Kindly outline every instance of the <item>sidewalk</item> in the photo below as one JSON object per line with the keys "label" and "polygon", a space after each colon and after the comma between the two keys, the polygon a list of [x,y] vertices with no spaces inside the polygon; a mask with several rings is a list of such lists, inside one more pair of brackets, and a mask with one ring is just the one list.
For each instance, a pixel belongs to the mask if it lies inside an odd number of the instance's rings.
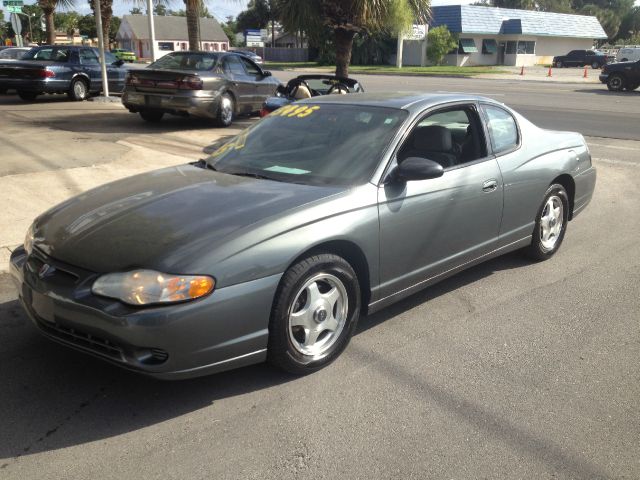
{"label": "sidewalk", "polygon": [[481,74],[472,78],[504,80],[548,82],[589,84],[600,83],[599,77],[601,70],[587,67],[586,72],[587,77],[585,79],[585,68],[551,68],[551,76],[549,76],[549,67],[539,66],[524,67],[524,71],[521,67],[498,67],[507,73],[485,74]]}

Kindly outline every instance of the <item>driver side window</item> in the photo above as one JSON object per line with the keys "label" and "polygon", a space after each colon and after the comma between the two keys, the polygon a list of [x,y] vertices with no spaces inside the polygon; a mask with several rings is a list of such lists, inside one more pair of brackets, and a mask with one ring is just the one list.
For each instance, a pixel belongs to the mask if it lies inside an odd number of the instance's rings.
{"label": "driver side window", "polygon": [[465,164],[486,157],[486,143],[477,111],[473,105],[464,105],[437,111],[430,114],[419,122],[413,129],[398,152],[397,158],[398,164],[410,157],[419,157],[429,159],[441,164],[445,169]]}

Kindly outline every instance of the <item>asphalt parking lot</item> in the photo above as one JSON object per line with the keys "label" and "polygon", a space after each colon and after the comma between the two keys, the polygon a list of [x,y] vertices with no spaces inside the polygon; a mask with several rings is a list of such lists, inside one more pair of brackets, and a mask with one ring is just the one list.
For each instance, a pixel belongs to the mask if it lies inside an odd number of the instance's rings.
{"label": "asphalt parking lot", "polygon": [[[610,94],[603,85],[553,84],[492,80],[361,76],[367,90],[463,91],[487,94],[514,107],[543,127],[580,131],[586,136],[599,174],[593,203],[570,224],[561,250],[550,262],[530,263],[515,252],[470,269],[362,321],[348,349],[332,366],[306,377],[291,377],[262,364],[195,380],[166,383],[129,373],[40,338],[20,309],[9,275],[0,272],[0,479],[160,478],[165,479],[503,478],[640,479],[640,179],[640,93]],[[71,103],[56,97],[28,105],[12,96],[1,96],[0,198],[4,206],[0,224],[0,262],[20,242],[32,218],[50,205],[108,180],[202,157],[208,145],[249,125],[255,119],[242,119],[232,129],[218,130],[199,120],[174,118],[152,126],[113,103]],[[277,72],[284,81],[294,74]]]}

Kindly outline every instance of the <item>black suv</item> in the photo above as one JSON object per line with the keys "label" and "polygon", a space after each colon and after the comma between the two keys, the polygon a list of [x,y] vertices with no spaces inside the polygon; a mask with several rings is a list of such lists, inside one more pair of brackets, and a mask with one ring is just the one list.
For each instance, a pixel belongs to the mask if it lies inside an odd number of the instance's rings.
{"label": "black suv", "polygon": [[606,84],[609,90],[616,91],[628,90],[629,91],[637,89],[640,85],[640,61],[634,62],[622,62],[609,64],[604,67],[599,77],[600,81]]}
{"label": "black suv", "polygon": [[561,56],[555,56],[553,59],[553,66],[557,68],[568,67],[583,67],[589,65],[594,69],[601,68],[612,59],[603,53],[591,50],[572,50],[567,55]]}

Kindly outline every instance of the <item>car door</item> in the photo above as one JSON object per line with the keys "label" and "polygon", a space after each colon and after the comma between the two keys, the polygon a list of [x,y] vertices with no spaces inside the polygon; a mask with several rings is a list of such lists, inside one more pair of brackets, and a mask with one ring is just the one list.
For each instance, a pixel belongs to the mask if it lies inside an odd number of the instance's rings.
{"label": "car door", "polygon": [[120,60],[110,52],[105,51],[105,57],[108,82],[110,92],[122,92],[124,88],[124,83],[127,70],[122,60]]}
{"label": "car door", "polygon": [[268,77],[264,76],[262,70],[251,60],[245,57],[241,57],[240,59],[248,75],[251,79],[254,86],[253,111],[259,110],[266,99],[274,94],[275,87]]}
{"label": "car door", "polygon": [[222,68],[225,76],[231,84],[238,104],[236,109],[241,113],[249,113],[253,111],[253,107],[255,92],[255,87],[251,79],[246,73],[238,55],[226,55],[222,61]]}
{"label": "car door", "polygon": [[93,91],[100,90],[102,85],[101,70],[98,55],[92,48],[81,48],[79,51],[79,58],[82,71],[89,76],[91,86],[89,90]]}
{"label": "car door", "polygon": [[396,153],[392,165],[397,164],[414,155],[443,163],[444,173],[440,178],[407,182],[389,181],[379,187],[380,255],[380,296],[383,298],[435,277],[484,255],[495,249],[500,228],[503,199],[503,186],[501,174],[496,161],[489,153],[484,126],[476,104],[460,104],[429,113],[416,123]]}

